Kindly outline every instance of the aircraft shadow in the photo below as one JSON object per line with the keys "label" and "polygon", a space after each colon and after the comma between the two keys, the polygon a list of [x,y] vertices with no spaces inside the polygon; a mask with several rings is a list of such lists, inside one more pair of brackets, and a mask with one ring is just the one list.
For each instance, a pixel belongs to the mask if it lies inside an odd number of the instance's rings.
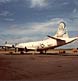
{"label": "aircraft shadow", "polygon": [[57,53],[45,53],[47,54],[43,53],[44,54],[36,53],[22,53],[24,54],[16,53],[8,53],[4,55],[60,55]]}
{"label": "aircraft shadow", "polygon": [[16,53],[8,53],[4,55],[45,55],[43,56],[48,55],[46,56],[50,55],[54,55],[65,56],[78,56],[78,54],[71,54],[67,53],[63,54],[55,53],[45,53],[47,54],[43,53],[44,54],[36,53],[22,53],[24,54]]}

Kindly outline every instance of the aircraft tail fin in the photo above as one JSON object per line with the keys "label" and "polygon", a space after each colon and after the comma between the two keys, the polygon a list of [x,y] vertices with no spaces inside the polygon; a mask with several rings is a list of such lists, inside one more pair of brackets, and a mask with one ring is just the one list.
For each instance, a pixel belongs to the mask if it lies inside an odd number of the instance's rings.
{"label": "aircraft tail fin", "polygon": [[69,38],[68,33],[65,28],[66,26],[67,25],[63,22],[60,22],[58,29],[58,30],[55,35],[54,37],[59,38]]}

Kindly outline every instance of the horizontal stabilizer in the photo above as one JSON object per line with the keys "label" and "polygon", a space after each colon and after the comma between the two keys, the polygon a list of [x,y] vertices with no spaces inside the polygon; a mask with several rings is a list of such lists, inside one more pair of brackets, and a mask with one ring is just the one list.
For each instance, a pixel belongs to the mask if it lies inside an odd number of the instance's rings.
{"label": "horizontal stabilizer", "polygon": [[65,41],[51,36],[47,35],[48,37],[59,41]]}

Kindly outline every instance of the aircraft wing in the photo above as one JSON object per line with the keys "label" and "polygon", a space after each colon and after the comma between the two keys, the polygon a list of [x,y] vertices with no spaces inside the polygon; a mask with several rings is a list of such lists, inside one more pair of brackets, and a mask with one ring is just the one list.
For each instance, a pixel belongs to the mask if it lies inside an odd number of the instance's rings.
{"label": "aircraft wing", "polygon": [[5,47],[10,48],[14,48],[14,45],[10,45],[8,44],[6,45],[0,45],[1,48],[7,48]]}

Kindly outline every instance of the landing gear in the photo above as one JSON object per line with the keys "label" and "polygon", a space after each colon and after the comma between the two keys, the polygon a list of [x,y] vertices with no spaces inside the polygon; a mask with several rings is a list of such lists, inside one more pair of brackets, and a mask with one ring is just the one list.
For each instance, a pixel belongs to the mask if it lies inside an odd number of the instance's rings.
{"label": "landing gear", "polygon": [[42,51],[40,51],[40,54],[44,54],[44,52]]}
{"label": "landing gear", "polygon": [[42,51],[40,51],[40,54],[46,54],[46,50]]}
{"label": "landing gear", "polygon": [[24,54],[23,50],[22,52],[21,50],[20,54]]}
{"label": "landing gear", "polygon": [[24,54],[25,51],[27,54],[27,50],[28,51],[26,47],[24,48],[18,48],[18,52],[19,50],[20,54]]}
{"label": "landing gear", "polygon": [[17,52],[17,48],[15,48],[15,54]]}
{"label": "landing gear", "polygon": [[46,51],[45,49],[45,53],[46,55]]}

